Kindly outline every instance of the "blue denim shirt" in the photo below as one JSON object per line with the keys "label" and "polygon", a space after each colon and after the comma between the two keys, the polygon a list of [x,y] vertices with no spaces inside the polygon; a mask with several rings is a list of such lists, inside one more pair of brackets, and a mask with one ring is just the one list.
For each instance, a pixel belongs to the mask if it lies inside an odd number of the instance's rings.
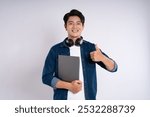
{"label": "blue denim shirt", "polygon": [[[45,61],[45,64],[43,69],[42,78],[43,83],[48,85],[52,87],[53,87],[54,93],[53,99],[56,100],[67,100],[67,96],[68,90],[66,89],[60,89],[55,87],[57,82],[62,79],[58,77],[58,55],[70,55],[70,50],[67,46],[64,41],[62,42],[57,44],[52,47],[49,52]],[[84,40],[81,46],[80,46],[82,65],[83,69],[84,85],[84,91],[85,99],[88,100],[96,100],[97,88],[97,84],[96,67],[96,63],[102,67],[103,68],[107,70],[105,66],[102,62],[93,62],[90,57],[90,52],[94,51],[96,50],[95,46],[96,45]],[[114,60],[115,65],[113,70],[109,71],[112,72],[118,71],[117,70],[118,66],[117,65],[115,61]],[[104,55],[108,57],[105,53],[102,52]]]}

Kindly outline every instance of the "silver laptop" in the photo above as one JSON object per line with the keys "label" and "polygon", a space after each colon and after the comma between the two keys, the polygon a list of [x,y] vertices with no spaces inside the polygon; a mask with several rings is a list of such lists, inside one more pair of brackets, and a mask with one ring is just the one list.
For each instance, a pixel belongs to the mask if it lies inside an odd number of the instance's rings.
{"label": "silver laptop", "polygon": [[58,74],[59,78],[60,78],[65,81],[70,82],[75,80],[79,80],[79,63],[80,65],[79,61],[79,57],[72,56],[60,55],[58,57]]}

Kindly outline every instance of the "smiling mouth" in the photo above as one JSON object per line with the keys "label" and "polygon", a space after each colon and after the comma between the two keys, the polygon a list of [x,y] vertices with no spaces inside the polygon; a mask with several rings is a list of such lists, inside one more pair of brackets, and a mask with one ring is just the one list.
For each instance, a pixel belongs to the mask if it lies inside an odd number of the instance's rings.
{"label": "smiling mouth", "polygon": [[73,33],[78,33],[80,31],[78,30],[72,30]]}

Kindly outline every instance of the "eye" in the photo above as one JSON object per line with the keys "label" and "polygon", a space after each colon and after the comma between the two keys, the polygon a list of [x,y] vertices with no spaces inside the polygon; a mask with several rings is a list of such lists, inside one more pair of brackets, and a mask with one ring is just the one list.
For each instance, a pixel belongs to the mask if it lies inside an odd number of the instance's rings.
{"label": "eye", "polygon": [[73,25],[73,22],[68,22],[68,25]]}
{"label": "eye", "polygon": [[77,22],[77,25],[82,25],[82,23],[81,22]]}

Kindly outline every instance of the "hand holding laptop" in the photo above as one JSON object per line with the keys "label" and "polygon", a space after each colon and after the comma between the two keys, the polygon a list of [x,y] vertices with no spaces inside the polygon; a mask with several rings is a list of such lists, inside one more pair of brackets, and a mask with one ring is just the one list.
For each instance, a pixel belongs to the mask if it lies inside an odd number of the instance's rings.
{"label": "hand holding laptop", "polygon": [[79,80],[75,80],[71,82],[67,82],[62,80],[59,80],[56,85],[57,88],[62,88],[67,89],[73,93],[75,93],[73,94],[77,93],[82,90],[82,82]]}
{"label": "hand holding laptop", "polygon": [[81,89],[82,91],[82,82],[79,80],[75,80],[71,82],[72,86],[70,89],[71,92],[75,94],[76,93],[78,93]]}

